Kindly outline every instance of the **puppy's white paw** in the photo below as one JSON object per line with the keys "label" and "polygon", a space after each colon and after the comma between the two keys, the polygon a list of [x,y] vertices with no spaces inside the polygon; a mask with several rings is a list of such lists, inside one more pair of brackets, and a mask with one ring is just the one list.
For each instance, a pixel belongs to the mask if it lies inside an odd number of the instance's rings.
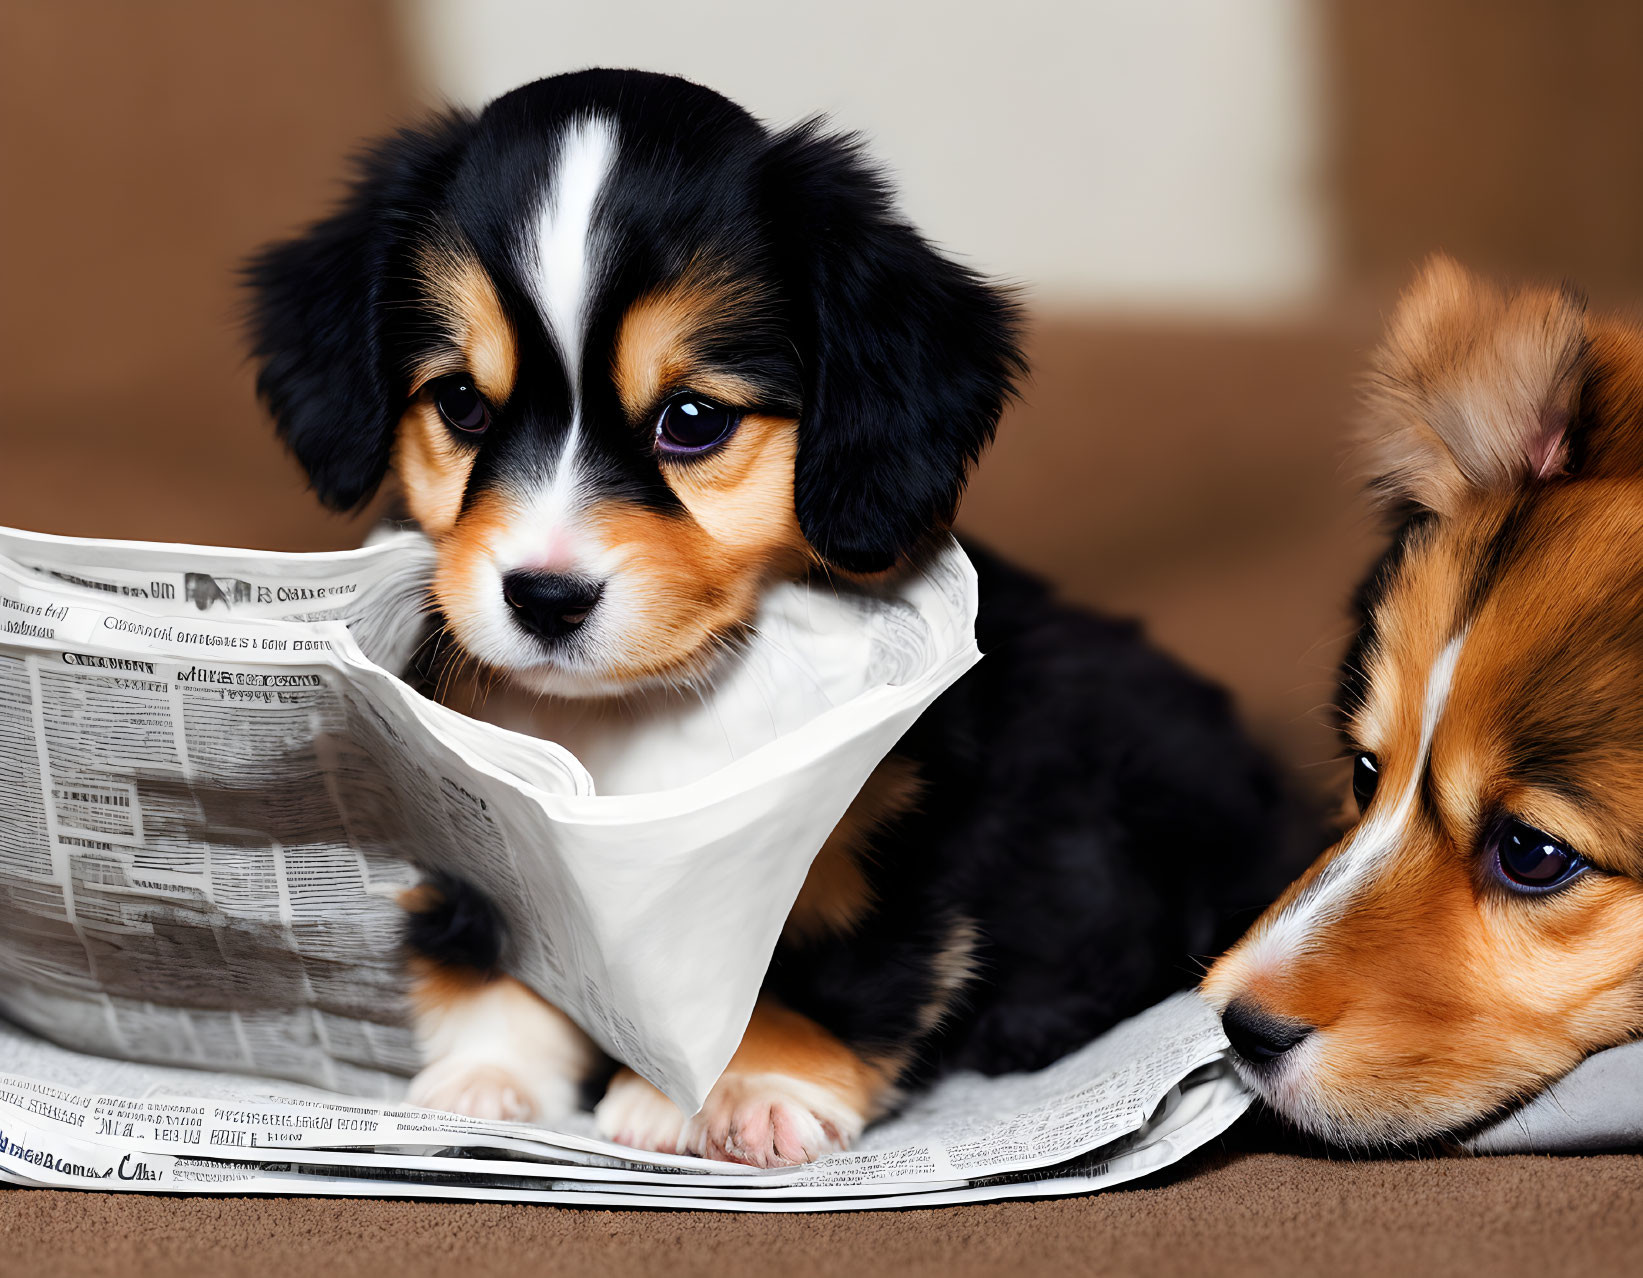
{"label": "puppy's white paw", "polygon": [[526,1122],[546,1122],[574,1111],[578,1093],[574,1083],[564,1078],[470,1057],[447,1057],[431,1063],[412,1080],[406,1098],[411,1104],[481,1119]]}
{"label": "puppy's white paw", "polygon": [[414,969],[411,996],[413,1024],[426,1065],[409,1086],[410,1103],[485,1119],[550,1122],[576,1111],[580,1080],[586,1076],[597,1054],[591,1040],[563,1014],[512,977],[483,977],[426,963]]}
{"label": "puppy's white paw", "polygon": [[864,1127],[864,1117],[831,1090],[816,1083],[779,1074],[722,1076],[701,1111],[686,1122],[680,1151],[699,1156],[767,1168],[800,1165],[849,1147]]}
{"label": "puppy's white paw", "polygon": [[612,1078],[605,1094],[594,1110],[597,1133],[603,1138],[629,1147],[671,1154],[679,1152],[685,1117],[676,1105],[654,1086],[625,1067]]}

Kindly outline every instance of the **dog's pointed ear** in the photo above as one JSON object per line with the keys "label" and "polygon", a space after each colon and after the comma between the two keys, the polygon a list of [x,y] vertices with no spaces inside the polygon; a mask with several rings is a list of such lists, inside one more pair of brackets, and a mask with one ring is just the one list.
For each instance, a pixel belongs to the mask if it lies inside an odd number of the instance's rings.
{"label": "dog's pointed ear", "polygon": [[253,357],[260,367],[256,388],[274,416],[279,433],[308,474],[318,496],[333,509],[353,509],[371,497],[387,472],[400,405],[398,357],[386,329],[410,271],[405,267],[414,241],[460,156],[472,121],[454,112],[416,130],[403,130],[370,147],[358,159],[356,177],[339,209],[294,239],[269,246],[246,264],[243,277],[250,290],[249,325]]}
{"label": "dog's pointed ear", "polygon": [[951,522],[971,466],[993,436],[1000,413],[1023,369],[1018,308],[1006,293],[935,251],[895,210],[887,185],[853,138],[828,135],[814,119],[774,137],[763,162],[762,185],[770,225],[777,228],[779,266],[794,314],[803,369],[803,399],[795,477],[795,503],[800,529],[818,556],[848,572],[871,573],[889,569],[927,535]]}
{"label": "dog's pointed ear", "polygon": [[1565,473],[1571,461],[1570,431],[1576,417],[1588,359],[1585,299],[1568,289],[1527,289],[1510,294],[1473,275],[1443,255],[1431,257],[1402,298],[1374,360],[1365,390],[1364,433],[1377,488],[1392,501],[1411,502],[1441,515],[1451,513],[1470,493],[1505,490]]}

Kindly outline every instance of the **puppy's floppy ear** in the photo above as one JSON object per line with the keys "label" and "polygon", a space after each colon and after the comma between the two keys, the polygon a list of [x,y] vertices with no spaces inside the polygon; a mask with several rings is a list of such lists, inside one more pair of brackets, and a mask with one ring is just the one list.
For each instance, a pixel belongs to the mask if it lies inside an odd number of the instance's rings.
{"label": "puppy's floppy ear", "polygon": [[1017,307],[1004,293],[935,251],[896,213],[889,190],[854,138],[826,135],[814,119],[775,137],[764,159],[763,190],[769,222],[778,236],[779,265],[797,321],[803,370],[803,400],[795,478],[795,500],[800,529],[819,556],[848,571],[868,573],[886,570],[930,532],[951,522],[970,467],[993,436],[1003,405],[1023,371]]}
{"label": "puppy's floppy ear", "polygon": [[278,432],[307,471],[315,491],[326,504],[341,510],[358,506],[371,496],[387,471],[398,412],[398,362],[386,329],[404,296],[413,234],[426,230],[427,216],[459,158],[472,121],[454,112],[420,130],[404,130],[370,147],[357,161],[357,176],[338,211],[294,239],[268,247],[248,263],[243,274],[252,293],[250,324],[253,356],[261,366],[256,387],[275,417]]}
{"label": "puppy's floppy ear", "polygon": [[1568,290],[1528,289],[1508,294],[1440,255],[1430,258],[1399,304],[1382,345],[1375,355],[1365,393],[1365,437],[1379,491],[1394,501],[1409,501],[1441,515],[1452,513],[1470,492],[1504,490],[1564,473],[1571,459],[1569,432],[1577,412],[1588,360],[1584,299]]}

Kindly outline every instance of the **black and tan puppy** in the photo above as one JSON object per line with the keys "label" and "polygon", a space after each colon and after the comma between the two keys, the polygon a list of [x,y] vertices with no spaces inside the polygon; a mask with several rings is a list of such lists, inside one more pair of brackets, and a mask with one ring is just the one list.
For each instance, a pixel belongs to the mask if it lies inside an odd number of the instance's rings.
{"label": "black and tan puppy", "polygon": [[[260,389],[320,496],[334,507],[359,505],[391,474],[410,515],[438,545],[437,606],[463,656],[536,696],[604,699],[709,678],[770,583],[817,572],[893,573],[947,524],[1021,367],[1015,309],[998,291],[936,252],[896,214],[884,182],[852,142],[809,124],[773,133],[721,96],[678,78],[593,70],[546,80],[375,146],[342,209],[252,267]],[[792,912],[743,1044],[701,1113],[687,1117],[629,1071],[617,1072],[597,1113],[602,1131],[631,1143],[773,1165],[843,1147],[906,1086],[950,1066],[995,1071],[1040,1066],[1192,978],[1189,956],[1211,950],[1218,921],[1258,893],[1249,871],[1274,845],[1277,802],[1267,766],[1238,731],[1224,697],[1146,647],[1131,628],[1059,608],[1035,582],[974,551],[981,578],[980,667],[945,696],[879,769],[820,854]],[[482,1114],[550,1119],[570,1105],[598,1055],[570,1021],[491,966],[500,946],[493,912],[452,885],[424,893],[413,927],[415,1012],[429,1061],[412,1094],[427,1104]]]}

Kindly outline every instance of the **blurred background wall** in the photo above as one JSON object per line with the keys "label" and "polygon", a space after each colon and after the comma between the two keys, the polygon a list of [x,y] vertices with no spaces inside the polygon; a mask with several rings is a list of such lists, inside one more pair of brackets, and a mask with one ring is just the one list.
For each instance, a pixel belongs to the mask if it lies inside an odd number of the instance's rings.
{"label": "blurred background wall", "polygon": [[6,410],[0,418],[0,521],[61,532],[310,548],[355,544],[370,519],[321,515],[255,404],[236,326],[235,265],[251,248],[316,216],[336,195],[349,149],[445,100],[472,105],[532,77],[602,62],[676,71],[715,85],[773,123],[824,110],[864,133],[900,178],[908,213],[953,252],[1026,288],[1036,375],[974,483],[962,524],[1055,579],[1072,598],[1143,617],[1160,641],[1232,685],[1253,721],[1308,778],[1330,779],[1335,748],[1323,714],[1344,632],[1344,601],[1376,542],[1342,449],[1355,375],[1403,278],[1439,246],[1490,272],[1578,279],[1599,302],[1626,306],[1643,295],[1643,10],[1629,0],[1086,0],[1082,3],[842,0],[821,8],[730,0],[411,0],[153,1],[10,0],[0,10],[7,74],[0,78],[0,349]]}
{"label": "blurred background wall", "polygon": [[773,5],[767,0],[639,0],[577,5],[526,0],[417,0],[405,11],[420,79],[462,105],[475,106],[548,71],[587,65],[630,65],[681,74],[711,85],[772,122],[791,122],[819,112],[870,136],[875,153],[895,173],[906,212],[932,239],[990,271],[1030,283],[1040,304],[1064,307],[1184,308],[1248,314],[1315,292],[1326,266],[1316,178],[1321,133],[1315,72],[1316,14],[1306,0],[1048,0],[887,3],[883,0],[835,0],[825,5]]}

